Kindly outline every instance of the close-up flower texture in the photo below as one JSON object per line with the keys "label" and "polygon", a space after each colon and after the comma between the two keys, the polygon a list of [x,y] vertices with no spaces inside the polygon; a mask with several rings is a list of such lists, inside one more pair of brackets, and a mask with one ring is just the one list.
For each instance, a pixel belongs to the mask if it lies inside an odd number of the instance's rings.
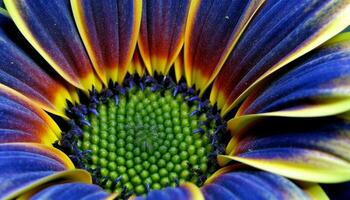
{"label": "close-up flower texture", "polygon": [[86,199],[184,200],[239,199],[313,199],[317,200],[338,199],[350,199],[350,0],[0,0],[0,199]]}

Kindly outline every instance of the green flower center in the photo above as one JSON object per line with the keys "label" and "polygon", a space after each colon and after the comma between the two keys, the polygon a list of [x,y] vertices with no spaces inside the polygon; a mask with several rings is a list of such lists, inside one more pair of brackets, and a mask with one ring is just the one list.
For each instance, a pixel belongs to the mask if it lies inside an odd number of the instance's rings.
{"label": "green flower center", "polygon": [[[118,104],[111,98],[104,103],[98,103],[96,110],[100,115],[88,114],[87,121],[92,125],[83,127],[83,136],[78,142],[78,148],[83,151],[92,150],[88,167],[93,169],[100,166],[102,177],[106,177],[105,190],[121,190],[123,186],[138,194],[144,194],[149,189],[160,189],[169,185],[174,187],[177,181],[181,183],[187,181],[198,183],[202,182],[201,178],[209,175],[215,170],[213,165],[208,165],[208,156],[213,150],[210,140],[205,134],[196,133],[199,131],[213,133],[215,128],[214,123],[204,126],[208,120],[205,114],[191,115],[198,107],[198,103],[188,103],[181,94],[173,95],[170,90],[163,92],[158,91],[152,92],[149,87],[142,90],[136,87],[119,96]],[[115,180],[120,180],[116,185]]]}
{"label": "green flower center", "polygon": [[224,153],[224,149],[229,139],[229,134],[227,134],[226,123],[221,117],[215,107],[211,106],[208,100],[203,100],[198,97],[196,91],[192,88],[188,88],[185,82],[181,81],[176,85],[170,76],[157,76],[153,77],[147,76],[128,75],[121,85],[110,82],[107,87],[98,92],[93,88],[88,94],[78,91],[81,104],[75,104],[68,102],[66,113],[70,120],[57,119],[63,131],[61,139],[53,145],[65,152],[71,159],[77,168],[81,168],[90,172],[94,183],[99,185],[109,192],[118,192],[121,199],[127,199],[131,194],[143,195],[152,190],[157,190],[169,186],[177,186],[185,182],[192,182],[200,187],[208,177],[218,169],[216,155]]}

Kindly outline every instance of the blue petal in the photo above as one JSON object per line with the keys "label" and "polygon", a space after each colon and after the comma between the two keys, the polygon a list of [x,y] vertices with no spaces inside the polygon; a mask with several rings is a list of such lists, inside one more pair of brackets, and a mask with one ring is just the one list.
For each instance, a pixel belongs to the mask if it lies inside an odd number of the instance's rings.
{"label": "blue petal", "polygon": [[91,88],[92,85],[97,84],[92,66],[90,61],[75,25],[70,4],[68,0],[49,0],[51,1],[41,0],[32,1],[24,0],[11,0],[4,2],[8,11],[18,28],[25,37],[50,65],[66,80],[73,85],[86,91]]}
{"label": "blue petal", "polygon": [[14,195],[33,184],[38,181],[46,177],[65,170],[73,168],[73,165],[63,153],[50,147],[37,144],[23,143],[14,143],[12,144],[0,144],[0,199],[10,195]]}
{"label": "blue petal", "polygon": [[185,184],[186,185],[184,185],[177,187],[167,187],[160,190],[154,190],[148,193],[146,197],[144,198],[140,196],[136,197],[136,199],[157,200],[177,200],[182,199],[180,200],[193,199],[197,199],[195,198],[199,196],[195,193],[199,192],[198,188],[190,186]]}
{"label": "blue petal", "polygon": [[190,4],[189,0],[166,1],[160,0],[143,0],[142,18],[140,34],[138,44],[143,60],[149,73],[152,74],[156,71],[157,72],[166,75],[179,53],[183,45],[183,38],[188,11]]}
{"label": "blue petal", "polygon": [[340,32],[349,25],[350,15],[350,4],[346,1],[318,0],[283,0],[279,1],[273,0],[267,0],[248,26],[236,46],[227,59],[218,76],[213,86],[211,97],[212,102],[218,102],[219,108],[222,108],[222,114],[226,113],[239,103],[251,90],[255,86],[262,80],[288,63],[310,51],[331,38]]}
{"label": "blue petal", "polygon": [[224,187],[221,186],[216,184],[211,184],[202,188],[203,195],[204,195],[206,200],[224,199],[230,200],[233,199],[238,199],[238,197],[233,193],[229,190]]}
{"label": "blue petal", "polygon": [[300,200],[305,199],[309,199],[309,196],[301,189],[293,183],[287,179],[277,175],[261,171],[257,171],[247,170],[245,171],[237,171],[223,174],[216,178],[213,182],[206,185],[202,187],[202,191],[206,199],[282,199],[298,199]]}
{"label": "blue petal", "polygon": [[146,200],[158,200],[162,199],[166,200],[170,200],[171,198],[167,193],[167,192],[160,190],[157,190],[150,192],[147,196]]}
{"label": "blue petal", "polygon": [[93,65],[97,73],[106,85],[107,85],[110,78],[114,81],[122,82],[129,66],[134,52],[138,36],[141,18],[142,0],[105,0],[101,1],[87,0],[72,0],[71,4],[76,23],[85,46],[90,57]]}
{"label": "blue petal", "polygon": [[[340,113],[350,109],[350,92],[349,88],[350,68],[350,37],[345,34],[341,34],[334,39],[335,41],[337,37],[348,37],[347,39],[335,42],[330,41],[323,46],[308,54],[296,61],[285,67],[286,72],[277,79],[270,81],[254,91],[243,104],[239,112],[240,115],[254,114],[259,113],[278,113],[290,116],[290,115],[313,116],[327,115]],[[317,112],[316,108],[321,111]]]}
{"label": "blue petal", "polygon": [[240,36],[243,32],[249,22],[252,18],[254,14],[263,3],[263,0],[246,0],[242,1],[232,0],[200,0],[196,1],[192,1],[186,25],[184,50],[185,64],[185,74],[187,83],[191,86],[195,84],[197,89],[199,89],[203,92],[214,79],[223,65],[225,60],[236,44]]}
{"label": "blue petal", "polygon": [[80,183],[68,183],[64,184],[59,184],[48,187],[37,193],[30,199],[35,200],[47,199],[58,200],[74,200],[78,199],[89,200],[94,200],[105,199],[111,194],[107,194],[109,193],[103,191],[103,189],[96,185]]}
{"label": "blue petal", "polygon": [[[10,18],[0,12],[0,83],[1,83],[16,90],[25,95],[32,100],[48,111],[62,115],[64,115],[65,99],[70,99],[68,92],[60,82],[61,80],[50,77],[46,72],[42,69],[28,56],[24,50],[29,51],[29,52],[34,50],[27,47],[25,40],[20,34],[16,32],[16,27]],[[40,55],[34,54],[33,56],[41,57]]]}
{"label": "blue petal", "polygon": [[349,153],[350,149],[350,123],[348,117],[349,112],[342,116],[332,117],[303,119],[295,118],[270,118],[262,119],[258,122],[251,124],[243,129],[234,129],[235,125],[229,122],[230,129],[238,131],[233,133],[234,135],[229,144],[226,150],[228,156],[220,155],[218,159],[222,165],[232,159],[255,167],[291,178],[307,181],[323,183],[333,183],[346,181],[350,181],[350,157]]}
{"label": "blue petal", "polygon": [[60,133],[60,129],[50,116],[45,112],[37,107],[20,94],[13,90],[0,84],[0,143],[7,142],[35,142],[42,143],[50,145],[57,140]]}

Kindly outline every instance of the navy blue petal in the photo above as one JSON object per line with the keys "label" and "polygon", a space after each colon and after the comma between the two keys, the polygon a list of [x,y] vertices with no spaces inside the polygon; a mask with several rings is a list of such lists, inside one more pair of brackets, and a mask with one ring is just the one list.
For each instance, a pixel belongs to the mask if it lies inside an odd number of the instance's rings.
{"label": "navy blue petal", "polygon": [[79,199],[86,200],[94,200],[105,199],[110,195],[97,185],[80,183],[68,183],[64,184],[59,184],[51,186],[35,194],[31,199],[34,200],[50,199],[53,200],[75,200]]}
{"label": "navy blue petal", "polygon": [[309,199],[309,196],[301,189],[292,182],[285,178],[271,173],[260,171],[247,170],[245,171],[237,171],[223,174],[216,178],[213,182],[206,185],[201,188],[202,191],[206,199],[265,199],[274,199],[278,200],[287,199]]}
{"label": "navy blue petal", "polygon": [[13,143],[11,144],[0,144],[0,198],[10,197],[14,197],[27,188],[44,178],[59,172],[61,172],[74,167],[70,160],[61,152],[53,148],[42,145],[29,143]]}
{"label": "navy blue petal", "polygon": [[202,188],[203,195],[204,195],[206,200],[224,199],[230,200],[234,199],[238,199],[238,197],[233,193],[229,190],[224,187],[221,186],[216,184],[211,184]]}
{"label": "navy blue petal", "polygon": [[[254,91],[245,101],[239,111],[239,115],[243,115],[261,113],[277,112],[284,115],[309,116],[322,116],[340,113],[350,109],[350,92],[348,79],[350,79],[350,40],[349,33],[345,33],[339,35],[314,51],[285,67],[285,71],[280,77],[270,81]],[[342,38],[340,41],[338,38]]]}
{"label": "navy blue petal", "polygon": [[291,178],[307,181],[322,183],[333,183],[342,182],[350,180],[350,130],[349,113],[345,113],[344,115],[320,118],[266,118],[254,122],[242,129],[238,128],[235,120],[230,121],[228,124],[234,135],[229,144],[226,150],[228,156],[220,155],[218,160],[222,165],[232,159],[255,167]]}
{"label": "navy blue petal", "polygon": [[[56,78],[52,78],[31,59],[27,53],[35,51],[29,47],[25,40],[20,34],[11,19],[7,16],[0,12],[0,83],[16,90],[23,94],[35,102],[41,107],[55,114],[64,115],[64,109],[66,106],[65,99],[70,99],[68,92],[60,82],[63,82]],[[36,60],[39,60],[40,55],[32,53]],[[43,63],[41,59],[39,63]]]}
{"label": "navy blue petal", "polygon": [[340,32],[349,25],[350,16],[349,12],[350,6],[349,2],[340,0],[279,0],[267,0],[263,6],[254,17],[232,52],[227,59],[218,76],[214,83],[210,101],[218,103],[218,107],[222,109],[222,114],[226,113],[239,103],[262,80],[292,61],[310,51],[328,40]]}
{"label": "navy blue petal", "polygon": [[177,187],[167,187],[160,190],[154,190],[148,193],[146,197],[143,197],[139,196],[135,198],[139,200],[145,199],[148,200],[179,200],[179,199],[183,200],[190,199],[199,199],[203,196],[202,195],[200,191],[195,185],[191,184],[184,184],[184,185]]}
{"label": "navy blue petal", "polygon": [[81,40],[72,15],[70,2],[67,0],[49,0],[51,1],[41,0],[30,1],[26,0],[13,0],[7,1],[5,0],[4,3],[11,17],[16,24],[18,28],[25,37],[49,64],[66,80],[73,85],[86,91],[91,88],[92,85],[99,84],[98,80],[95,77],[93,68],[84,46]]}

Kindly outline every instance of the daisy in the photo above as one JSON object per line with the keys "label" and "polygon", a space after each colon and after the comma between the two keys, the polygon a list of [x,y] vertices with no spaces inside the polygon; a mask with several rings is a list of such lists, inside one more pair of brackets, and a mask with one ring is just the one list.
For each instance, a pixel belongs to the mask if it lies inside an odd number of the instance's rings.
{"label": "daisy", "polygon": [[347,182],[350,178],[350,33],[346,29],[350,24],[350,0],[99,0],[4,0],[0,11],[0,199],[239,199],[316,199],[345,198]]}

